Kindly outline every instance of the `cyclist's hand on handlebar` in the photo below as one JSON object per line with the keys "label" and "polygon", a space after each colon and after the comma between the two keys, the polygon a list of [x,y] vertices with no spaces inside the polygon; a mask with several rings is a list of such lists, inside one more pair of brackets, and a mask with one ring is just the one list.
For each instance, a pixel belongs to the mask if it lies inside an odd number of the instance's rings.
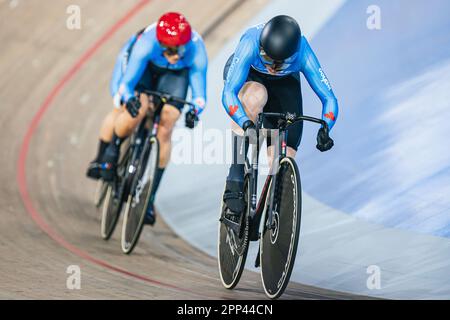
{"label": "cyclist's hand on handlebar", "polygon": [[203,111],[204,111],[206,102],[205,103],[205,99],[201,97],[194,99],[195,111],[196,115],[199,116],[200,116]]}
{"label": "cyclist's hand on handlebar", "polygon": [[243,124],[242,128],[244,131],[244,136],[249,139],[250,140],[248,140],[250,144],[255,144],[257,140],[255,139],[257,138],[256,131],[256,127],[253,121],[249,120],[248,120]]}
{"label": "cyclist's hand on handlebar", "polygon": [[185,120],[185,124],[187,128],[193,129],[196,125],[199,120],[199,119],[196,112],[194,110],[190,110],[190,111],[186,113]]}
{"label": "cyclist's hand on handlebar", "polygon": [[253,121],[249,120],[245,121],[242,127],[242,128],[246,134],[251,130],[256,130],[256,127]]}
{"label": "cyclist's hand on handlebar", "polygon": [[319,151],[324,152],[329,150],[334,146],[334,142],[333,139],[331,139],[327,131],[322,127],[319,131],[317,137],[317,146],[316,146]]}
{"label": "cyclist's hand on handlebar", "polygon": [[135,118],[138,116],[141,105],[140,101],[135,97],[131,97],[126,104],[126,108],[131,116],[134,118]]}

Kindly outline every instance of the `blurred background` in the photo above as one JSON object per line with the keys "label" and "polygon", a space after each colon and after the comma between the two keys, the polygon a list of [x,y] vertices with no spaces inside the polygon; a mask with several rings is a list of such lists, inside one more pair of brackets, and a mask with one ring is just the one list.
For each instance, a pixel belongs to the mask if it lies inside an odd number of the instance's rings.
{"label": "blurred background", "polygon": [[[230,122],[221,104],[222,76],[223,67],[245,29],[279,14],[288,14],[297,19],[329,79],[339,102],[340,115],[331,135],[336,142],[332,151],[322,154],[315,149],[316,126],[306,125],[297,159],[302,177],[303,207],[301,234],[296,264],[285,298],[339,298],[339,293],[389,298],[450,299],[450,149],[446,137],[450,112],[450,3],[445,0],[384,1],[324,0],[319,2],[278,0],[210,1],[106,0],[98,1],[0,0],[0,39],[4,47],[0,52],[1,143],[0,172],[1,184],[0,263],[0,298],[168,298],[263,298],[259,277],[252,267],[256,253],[254,246],[249,254],[248,268],[238,289],[231,293],[221,288],[215,260],[218,216],[222,190],[227,171],[227,163],[205,163],[204,150],[216,142],[205,138],[205,132],[216,132],[225,141]],[[100,122],[112,106],[108,86],[117,53],[131,34],[157,20],[162,13],[173,10],[183,12],[196,30],[204,36],[210,60],[208,74],[208,104],[200,126],[192,132],[186,131],[180,121],[174,144],[175,159],[187,136],[191,138],[197,161],[171,163],[158,194],[157,207],[160,218],[156,227],[145,229],[135,254],[127,258],[120,253],[119,231],[108,244],[100,240],[100,216],[92,202],[95,184],[84,177],[86,166],[94,155]],[[305,115],[321,116],[321,103],[302,78]],[[76,291],[66,289],[67,267],[76,264],[83,270],[83,288]],[[367,283],[374,266],[380,271],[381,288],[371,288]],[[72,14],[80,12],[80,25],[73,24]]]}

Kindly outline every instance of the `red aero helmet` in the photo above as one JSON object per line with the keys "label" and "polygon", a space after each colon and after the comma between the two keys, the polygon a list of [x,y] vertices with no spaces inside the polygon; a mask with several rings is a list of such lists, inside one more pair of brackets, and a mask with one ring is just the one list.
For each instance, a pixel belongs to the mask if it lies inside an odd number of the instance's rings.
{"label": "red aero helmet", "polygon": [[163,15],[159,20],[157,24],[156,32],[158,41],[163,45],[172,47],[184,45],[190,41],[192,36],[192,32],[190,24],[182,14],[174,12],[170,12]]}

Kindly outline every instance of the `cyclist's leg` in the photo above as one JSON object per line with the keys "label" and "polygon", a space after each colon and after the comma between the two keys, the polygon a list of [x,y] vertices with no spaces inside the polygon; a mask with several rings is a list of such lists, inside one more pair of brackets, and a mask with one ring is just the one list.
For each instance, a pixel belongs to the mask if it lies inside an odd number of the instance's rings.
{"label": "cyclist's leg", "polygon": [[[267,91],[264,85],[255,81],[249,81],[245,83],[238,96],[248,117],[254,122],[256,122],[257,116],[263,109],[267,102],[268,96]],[[241,172],[243,173],[245,159],[245,155],[243,153],[243,138],[244,132],[234,121],[231,123],[233,138],[233,161],[232,165],[241,168]]]}
{"label": "cyclist's leg", "polygon": [[[135,119],[125,110],[117,116],[114,122],[114,127],[112,133],[112,138],[111,142],[106,149],[102,161],[102,166],[101,175],[105,181],[111,181],[114,179],[116,167],[120,152],[120,147],[123,141],[134,132],[135,129],[144,118],[149,107],[149,102],[147,94],[141,94],[140,97],[141,106],[138,115]],[[153,74],[149,65],[145,71],[136,88],[149,88],[152,82]]]}
{"label": "cyclist's leg", "polygon": [[[226,181],[224,196],[224,201],[232,212],[241,213],[245,204],[242,194],[243,189],[245,162],[243,131],[239,126],[232,121],[232,161]],[[267,91],[262,80],[251,70],[247,81],[239,93],[239,98],[243,106],[246,113],[252,121],[256,121],[256,116],[260,113],[267,101]],[[234,56],[233,55],[228,59],[223,72],[223,79],[225,81]]]}
{"label": "cyclist's leg", "polygon": [[114,124],[113,136],[115,135],[120,138],[124,139],[131,135],[134,131],[138,124],[143,120],[146,115],[147,110],[149,105],[148,96],[144,94],[140,95],[141,108],[138,113],[137,117],[133,118],[126,110],[118,115]]}
{"label": "cyclist's leg", "polygon": [[[256,123],[257,116],[263,109],[268,99],[268,95],[266,87],[261,82],[250,80],[245,83],[238,96],[242,104],[247,115],[252,121]],[[242,136],[244,133],[242,129],[232,120],[232,129],[235,134]]]}
{"label": "cyclist's leg", "polygon": [[[232,138],[233,143],[232,148],[233,156],[227,179],[224,198],[227,205],[231,211],[238,213],[242,212],[244,205],[244,201],[241,194],[243,189],[245,162],[244,145],[243,131],[236,123],[232,122]],[[258,115],[262,110],[267,101],[267,91],[264,85],[255,81],[248,81],[241,90],[239,94],[239,98],[243,106],[246,113],[251,120],[255,122]]]}
{"label": "cyclist's leg", "polygon": [[[124,139],[131,135],[140,122],[143,120],[150,106],[148,95],[144,94],[140,94],[141,109],[140,109],[137,117],[133,118],[125,109],[117,118],[114,125],[114,134],[118,137]],[[157,75],[153,69],[151,64],[149,63],[140,80],[136,86],[135,91],[146,90],[150,90],[152,85],[153,84]]]}
{"label": "cyclist's leg", "polygon": [[123,74],[123,70],[122,66],[125,58],[123,55],[123,49],[117,60],[114,69],[112,78],[110,84],[110,90],[113,97],[114,107],[112,111],[107,114],[102,123],[100,131],[97,156],[89,165],[87,172],[87,176],[94,179],[98,179],[101,178],[101,163],[106,150],[113,138],[114,124],[117,118],[122,111],[120,104],[120,96],[118,93],[119,87]]}
{"label": "cyclist's leg", "polygon": [[89,165],[87,172],[87,176],[94,179],[98,179],[101,177],[100,172],[101,164],[106,150],[113,138],[114,123],[116,119],[122,111],[120,108],[115,108],[108,114],[103,121],[100,131],[100,135],[99,140],[97,154],[95,158]]}
{"label": "cyclist's leg", "polygon": [[170,159],[172,142],[171,141],[173,129],[181,114],[180,109],[170,104],[166,104],[163,108],[161,112],[161,118],[158,131],[157,137],[159,141],[160,145],[160,149],[159,168],[165,168],[168,164]]}
{"label": "cyclist's leg", "polygon": [[[172,145],[172,134],[176,123],[180,117],[184,105],[180,103],[172,102],[169,104],[165,104],[161,110],[160,121],[157,136],[159,143],[159,160],[158,167],[155,173],[152,189],[147,212],[146,221],[149,224],[154,223],[153,206],[160,183],[165,170],[170,160]],[[156,81],[156,90],[162,92],[167,93],[177,98],[186,99],[189,85],[189,71],[186,69],[176,71],[166,70],[158,70],[161,74]]]}
{"label": "cyclist's leg", "polygon": [[120,106],[120,108],[115,107],[114,109],[107,114],[102,123],[100,130],[100,140],[105,142],[109,144],[112,140],[114,129],[114,124],[117,118],[123,111],[123,110]]}
{"label": "cyclist's leg", "polygon": [[137,117],[133,118],[126,110],[123,111],[116,117],[112,134],[112,139],[105,151],[102,160],[102,169],[101,173],[102,177],[105,181],[112,181],[114,178],[118,160],[120,153],[120,148],[123,141],[134,132],[135,129],[144,118],[149,107],[148,95],[141,94],[140,99],[142,105]]}
{"label": "cyclist's leg", "polygon": [[[303,115],[301,87],[299,78],[297,75],[293,75],[280,79],[271,81],[268,89],[270,98],[264,111],[271,112],[287,112],[299,115]],[[295,158],[298,148],[300,144],[303,130],[303,123],[301,122],[288,128],[287,149],[287,156],[290,157]],[[268,153],[269,165],[272,165],[274,159],[275,147],[276,146],[280,145],[270,138],[266,140],[268,145],[267,151]],[[268,127],[276,127],[276,123],[273,121],[266,121],[265,125]]]}

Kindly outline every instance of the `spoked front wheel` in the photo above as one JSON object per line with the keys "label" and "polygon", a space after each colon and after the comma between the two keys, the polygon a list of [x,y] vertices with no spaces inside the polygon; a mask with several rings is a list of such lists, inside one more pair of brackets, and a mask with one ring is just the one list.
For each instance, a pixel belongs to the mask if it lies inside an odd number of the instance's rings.
{"label": "spoked front wheel", "polygon": [[97,189],[95,197],[95,203],[98,208],[103,204],[101,226],[101,235],[104,240],[109,240],[115,230],[123,205],[124,189],[122,186],[122,180],[126,175],[126,168],[131,155],[129,140],[126,140],[122,146],[123,152],[122,151],[117,171],[117,180],[112,183],[108,183],[101,180],[98,181]]}
{"label": "spoked front wheel", "polygon": [[249,244],[249,216],[250,193],[248,179],[245,180],[244,187],[244,198],[246,202],[246,205],[240,221],[235,221],[237,227],[241,226],[235,229],[226,224],[223,220],[225,214],[225,210],[229,210],[226,205],[222,200],[221,215],[221,221],[219,221],[218,240],[218,262],[220,277],[224,287],[231,290],[238,284],[245,266]]}
{"label": "spoked front wheel", "polygon": [[100,208],[102,205],[107,193],[108,188],[108,184],[106,183],[101,179],[97,182],[96,192],[95,190],[94,199],[94,203],[97,208]]}
{"label": "spoked front wheel", "polygon": [[102,216],[101,225],[101,235],[104,240],[109,240],[116,227],[122,206],[122,202],[113,185],[114,184],[105,184],[107,189],[106,188],[106,193],[105,198],[103,204]]}
{"label": "spoked front wheel", "polygon": [[260,254],[262,283],[266,294],[270,299],[275,299],[281,296],[285,290],[290,278],[295,261],[299,237],[301,216],[301,188],[299,172],[296,162],[291,158],[285,158],[280,161],[280,166],[277,176],[275,187],[272,183],[271,188],[276,188],[274,197],[272,226],[268,226],[268,221],[269,215],[268,210],[269,198],[267,199],[265,212],[263,233],[260,242]]}
{"label": "spoked front wheel", "polygon": [[144,222],[149,200],[153,186],[154,177],[159,161],[159,144],[156,137],[151,137],[149,143],[146,144],[140,158],[137,174],[135,176],[135,180],[132,185],[131,192],[128,197],[126,205],[122,229],[121,245],[123,253],[129,254],[133,251],[138,241],[144,225]]}

